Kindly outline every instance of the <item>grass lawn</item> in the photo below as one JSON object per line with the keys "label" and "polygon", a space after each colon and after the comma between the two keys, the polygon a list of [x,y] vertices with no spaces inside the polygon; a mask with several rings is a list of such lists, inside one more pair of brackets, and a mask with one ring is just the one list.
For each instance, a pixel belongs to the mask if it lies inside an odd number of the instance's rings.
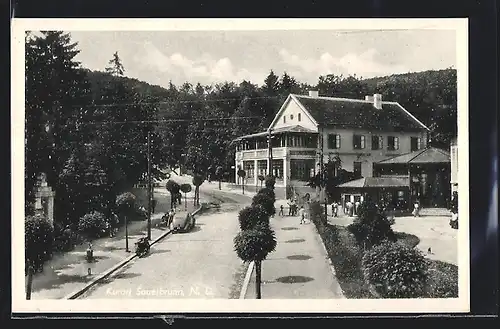
{"label": "grass lawn", "polygon": [[[397,217],[393,228],[398,238],[398,242],[411,247],[418,247],[425,255],[429,262],[429,286],[426,298],[449,298],[458,297],[457,239],[457,230],[451,229],[448,224],[449,218],[445,217],[429,216],[420,218],[406,217]],[[326,226],[317,226],[319,230],[336,271],[337,278],[347,298],[374,298],[363,277],[361,266],[363,251],[358,245],[352,234],[347,230],[347,226],[352,222],[352,218],[346,217],[330,218]],[[428,253],[428,248],[431,248],[431,253]]]}

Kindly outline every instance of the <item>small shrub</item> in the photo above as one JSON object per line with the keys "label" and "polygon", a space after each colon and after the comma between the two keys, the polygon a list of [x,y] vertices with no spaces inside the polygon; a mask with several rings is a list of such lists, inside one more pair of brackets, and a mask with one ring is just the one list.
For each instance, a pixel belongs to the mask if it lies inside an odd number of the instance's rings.
{"label": "small shrub", "polygon": [[429,260],[430,268],[427,288],[426,289],[427,292],[426,297],[429,298],[458,298],[458,267],[455,265],[439,261],[433,260]]}
{"label": "small shrub", "polygon": [[368,199],[361,203],[358,209],[358,217],[355,218],[352,224],[347,227],[349,231],[354,235],[359,244],[367,248],[377,245],[385,241],[395,242],[397,238],[392,229],[391,224],[387,219],[383,212],[379,211],[379,210],[375,203]]}
{"label": "small shrub", "polygon": [[107,221],[105,217],[102,213],[98,212],[92,212],[85,215],[79,220],[78,227],[78,231],[82,233],[85,236],[90,239],[103,237],[107,232]]}
{"label": "small shrub", "polygon": [[64,227],[60,225],[56,224],[54,227],[54,250],[59,251],[69,251],[73,250],[78,241],[76,234],[72,229],[68,227]]}
{"label": "small shrub", "polygon": [[117,196],[116,201],[116,205],[118,209],[119,212],[123,214],[130,214],[136,207],[136,196],[128,191]]}
{"label": "small shrub", "polygon": [[40,269],[45,261],[49,259],[52,254],[52,250],[54,241],[54,229],[50,222],[42,215],[36,214],[37,215],[30,216],[25,219],[25,260],[32,265],[35,271]]}
{"label": "small shrub", "polygon": [[252,202],[252,206],[259,205],[264,209],[269,217],[274,215],[276,211],[274,204],[276,202],[270,196],[265,193],[261,193],[259,192],[253,197]]}
{"label": "small shrub", "polygon": [[238,218],[241,230],[246,230],[251,229],[258,224],[269,224],[269,217],[267,213],[264,208],[260,205],[255,205],[253,206],[249,206],[242,209],[239,213]]}
{"label": "small shrub", "polygon": [[397,243],[386,242],[374,247],[363,256],[362,265],[364,276],[368,283],[372,285],[379,294],[386,298],[418,298],[424,296],[428,274],[428,264],[422,253],[417,248],[409,248]]}

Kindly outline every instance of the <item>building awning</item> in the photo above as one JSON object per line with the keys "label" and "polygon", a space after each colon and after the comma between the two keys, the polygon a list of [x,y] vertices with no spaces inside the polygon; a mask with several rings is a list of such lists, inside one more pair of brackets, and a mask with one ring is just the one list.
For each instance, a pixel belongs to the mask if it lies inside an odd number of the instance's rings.
{"label": "building awning", "polygon": [[392,177],[367,177],[354,180],[338,185],[339,188],[380,188],[401,187],[408,187],[409,183],[408,178]]}
{"label": "building awning", "polygon": [[[276,128],[271,131],[271,135],[275,135],[285,133],[317,133],[317,131],[298,125],[293,125],[295,126],[291,126]],[[268,131],[263,131],[265,132],[261,132],[243,136],[241,136],[233,140],[234,141],[235,141],[254,138],[267,136],[269,134]]]}
{"label": "building awning", "polygon": [[386,159],[377,163],[380,164],[419,164],[442,163],[450,163],[450,154],[448,151],[438,148],[430,147],[425,149],[417,151]]}

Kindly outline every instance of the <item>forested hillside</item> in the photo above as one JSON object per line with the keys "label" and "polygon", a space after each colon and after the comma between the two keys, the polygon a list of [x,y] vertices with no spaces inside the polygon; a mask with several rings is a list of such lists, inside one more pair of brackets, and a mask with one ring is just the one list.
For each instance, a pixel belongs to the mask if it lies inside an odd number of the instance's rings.
{"label": "forested hillside", "polygon": [[127,77],[126,63],[122,63],[118,53],[110,54],[109,65],[100,72],[89,71],[74,59],[79,52],[78,45],[72,42],[69,34],[61,32],[43,32],[40,37],[26,36],[26,198],[30,201],[37,175],[41,172],[47,173],[49,184],[55,188],[58,202],[56,217],[72,220],[79,218],[90,209],[103,208],[110,212],[117,193],[144,179],[147,166],[146,144],[148,131],[151,132],[153,173],[159,174],[159,169],[183,164],[190,170],[205,175],[220,166],[229,174],[234,163],[234,148],[229,145],[233,138],[265,129],[289,93],[305,94],[311,89],[317,89],[322,96],[350,97],[362,99],[366,94],[381,93],[384,100],[397,101],[433,130],[433,144],[448,147],[449,140],[456,132],[456,71],[452,69],[406,74],[366,80],[332,75],[320,76],[316,85],[312,86],[299,81],[285,72],[277,74],[271,70],[266,79],[257,85],[246,81],[221,83],[208,86],[186,83],[179,85],[169,84],[169,76],[165,75],[165,88],[152,85]]}

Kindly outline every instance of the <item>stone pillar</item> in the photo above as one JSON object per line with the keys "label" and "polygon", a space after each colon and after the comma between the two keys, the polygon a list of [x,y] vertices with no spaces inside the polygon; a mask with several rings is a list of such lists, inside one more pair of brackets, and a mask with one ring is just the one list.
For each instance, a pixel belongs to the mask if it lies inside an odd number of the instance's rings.
{"label": "stone pillar", "polygon": [[[35,196],[35,211],[43,214],[53,226],[54,214],[54,203],[55,193],[52,188],[48,186],[46,179],[46,174],[41,174],[39,178],[37,189]],[[47,204],[45,209],[44,204]]]}
{"label": "stone pillar", "polygon": [[289,160],[287,156],[286,155],[283,159],[283,185],[285,188],[286,190],[288,183],[288,179],[289,163],[288,165]]}

